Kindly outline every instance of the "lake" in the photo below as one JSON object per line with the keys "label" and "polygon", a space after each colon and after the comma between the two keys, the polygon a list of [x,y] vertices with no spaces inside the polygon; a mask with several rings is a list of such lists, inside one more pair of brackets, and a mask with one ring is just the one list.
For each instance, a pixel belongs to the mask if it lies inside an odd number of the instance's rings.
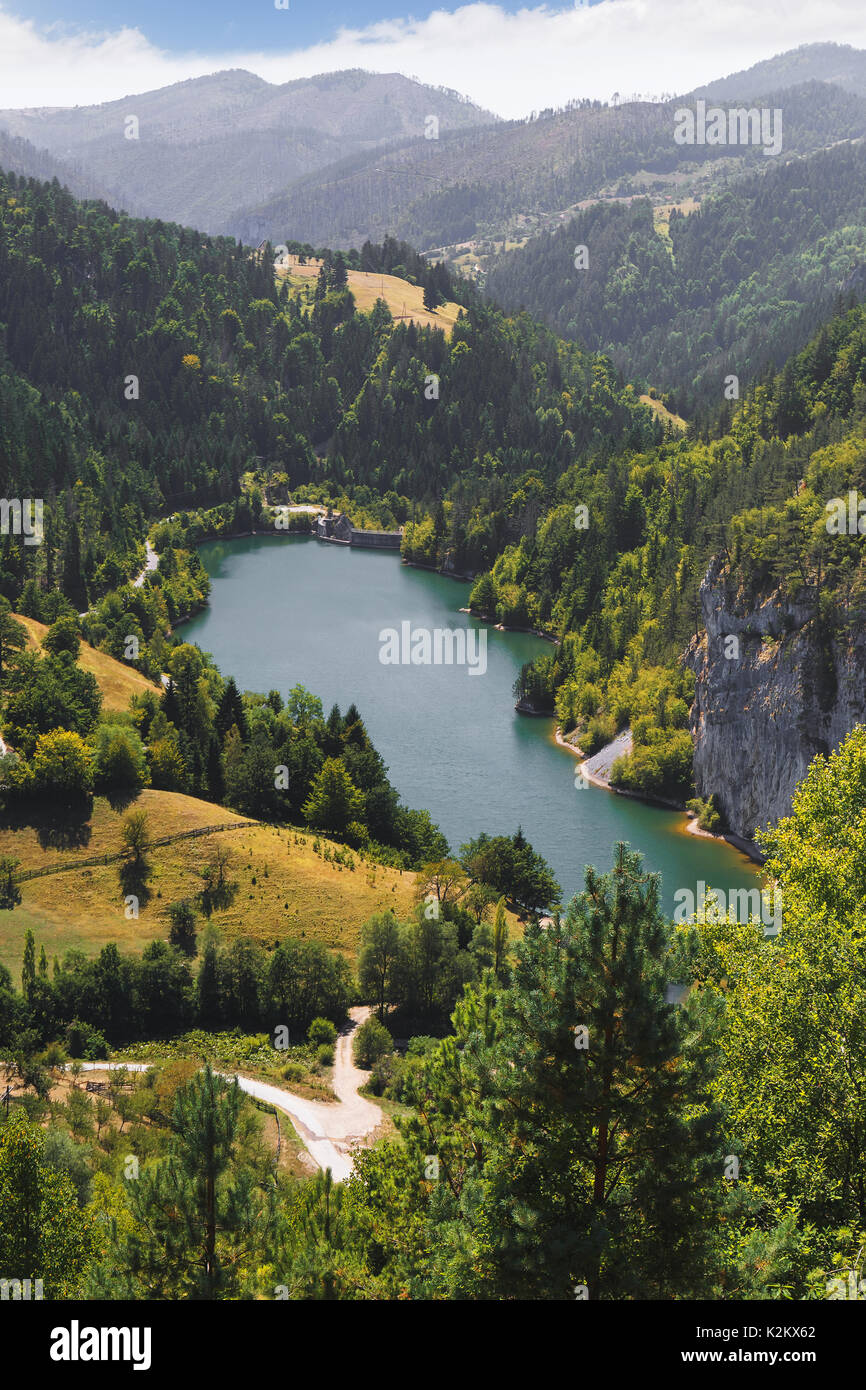
{"label": "lake", "polygon": [[[225,675],[233,674],[241,689],[286,692],[298,682],[322,699],[325,714],[336,701],[343,712],[354,701],[406,805],[427,808],[455,850],[480,832],[512,834],[520,824],[527,838],[550,864],[567,898],[582,887],[584,865],[610,868],[613,844],[622,839],[643,853],[647,867],[662,874],[664,907],[671,913],[678,888],[697,893],[700,881],[723,893],[757,886],[756,867],[730,845],[685,834],[686,817],[595,788],[574,785],[578,759],[555,744],[553,720],[517,715],[511,688],[522,664],[550,646],[535,635],[499,632],[458,611],[467,603],[470,585],[401,564],[399,554],[331,544],[309,537],[259,536],[203,545],[199,553],[212,582],[210,607],[180,629],[183,637],[210,652]],[[381,664],[379,632],[389,627],[401,635],[404,622],[414,629],[480,629],[486,633],[486,670],[472,675],[467,665]]]}

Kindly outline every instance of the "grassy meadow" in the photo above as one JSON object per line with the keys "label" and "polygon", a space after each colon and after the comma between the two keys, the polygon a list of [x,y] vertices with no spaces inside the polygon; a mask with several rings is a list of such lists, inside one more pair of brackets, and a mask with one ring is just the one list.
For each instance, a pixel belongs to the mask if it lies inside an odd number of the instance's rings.
{"label": "grassy meadow", "polygon": [[[196,895],[203,887],[202,871],[216,842],[225,843],[231,854],[229,877],[237,886],[232,904],[212,914],[228,941],[241,934],[268,945],[290,936],[307,936],[354,958],[361,924],[375,912],[391,907],[400,916],[407,914],[413,900],[414,874],[367,863],[358,853],[343,850],[335,863],[340,847],[308,831],[258,824],[221,806],[178,793],[147,789],[123,803],[96,796],[89,815],[43,805],[5,813],[0,828],[0,855],[18,859],[21,871],[62,869],[21,883],[22,903],[12,910],[0,910],[0,961],[19,976],[26,930],[30,928],[50,959],[73,947],[95,956],[110,941],[125,951],[139,951],[151,940],[168,937],[167,909],[172,902]],[[122,852],[121,832],[124,819],[132,808],[146,812],[152,840],[216,826],[237,827],[154,847],[149,855],[152,871],[136,918],[127,917],[120,861],[91,865],[81,861]],[[136,670],[82,643],[78,664],[95,675],[102,693],[104,713],[126,711],[132,695],[154,687]],[[48,627],[22,616],[31,647],[40,647]]]}
{"label": "grassy meadow", "polygon": [[[348,274],[348,285],[354,297],[358,312],[367,313],[372,309],[377,299],[384,299],[395,319],[414,322],[420,326],[441,328],[449,338],[461,307],[455,302],[446,302],[432,312],[423,306],[423,289],[401,278],[377,272],[349,270]],[[278,275],[288,277],[291,284],[301,290],[315,281],[318,276],[321,262],[313,260],[301,265],[293,263],[287,269],[278,269]],[[290,256],[292,263],[297,259]]]}
{"label": "grassy meadow", "polygon": [[[66,818],[5,824],[0,830],[0,854],[18,858],[22,870],[72,865],[69,869],[22,882],[22,903],[13,910],[0,910],[0,962],[19,974],[25,930],[30,927],[50,959],[73,947],[95,955],[112,940],[124,951],[139,950],[150,940],[168,937],[167,908],[174,900],[194,896],[203,886],[201,871],[215,842],[228,846],[231,856],[229,878],[238,884],[233,904],[212,914],[228,941],[241,934],[268,945],[287,937],[306,936],[355,957],[360,926],[372,913],[392,907],[399,916],[409,913],[416,875],[365,862],[356,852],[342,852],[355,868],[323,858],[339,847],[305,830],[245,823],[245,818],[217,805],[180,794],[147,789],[121,808],[98,796],[89,820],[76,822]],[[155,847],[149,856],[153,871],[137,919],[127,919],[119,862],[78,867],[75,862],[120,851],[122,821],[132,807],[146,811],[153,839],[226,823],[241,827]]]}
{"label": "grassy meadow", "polygon": [[[128,710],[131,697],[147,690],[159,689],[137,670],[90,646],[82,639],[78,665],[95,676],[102,694],[104,712],[116,713]],[[15,613],[15,619],[27,629],[29,649],[39,650],[49,626],[30,618]]]}

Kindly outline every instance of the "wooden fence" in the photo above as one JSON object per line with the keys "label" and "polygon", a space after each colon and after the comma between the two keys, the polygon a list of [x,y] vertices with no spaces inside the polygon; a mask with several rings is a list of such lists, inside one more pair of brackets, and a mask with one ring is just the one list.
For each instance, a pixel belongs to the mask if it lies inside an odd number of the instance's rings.
{"label": "wooden fence", "polygon": [[[21,882],[44,876],[66,872],[72,872],[83,868],[119,862],[128,857],[126,850],[114,853],[105,854],[24,871],[16,874],[17,881]],[[227,831],[258,826],[262,822],[251,820],[247,821],[222,823],[194,829],[155,839],[150,842],[150,848],[157,848],[179,841]]]}

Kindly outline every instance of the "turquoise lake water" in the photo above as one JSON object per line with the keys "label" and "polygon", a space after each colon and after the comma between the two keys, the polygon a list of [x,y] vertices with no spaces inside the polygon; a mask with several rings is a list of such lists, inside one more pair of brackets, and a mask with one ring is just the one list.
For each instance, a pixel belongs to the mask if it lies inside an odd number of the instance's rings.
{"label": "turquoise lake water", "polygon": [[[212,580],[210,607],[181,629],[182,636],[212,653],[224,675],[233,674],[242,689],[283,692],[299,682],[321,698],[326,713],[335,701],[343,711],[354,701],[389,769],[389,777],[408,805],[427,808],[455,849],[481,831],[512,834],[520,824],[531,843],[550,863],[567,899],[582,886],[585,864],[609,868],[614,844],[621,839],[642,852],[647,867],[662,873],[664,905],[671,912],[678,888],[697,893],[702,882],[722,893],[757,886],[755,865],[729,845],[685,834],[686,816],[652,807],[596,787],[575,787],[576,758],[553,742],[554,721],[517,715],[511,688],[522,664],[550,645],[533,635],[499,632],[458,611],[467,603],[469,585],[401,564],[398,554],[323,543],[308,537],[262,536],[202,545],[200,556]],[[472,676],[465,665],[382,665],[379,632],[406,622],[414,629],[477,628],[486,632],[487,671]]]}

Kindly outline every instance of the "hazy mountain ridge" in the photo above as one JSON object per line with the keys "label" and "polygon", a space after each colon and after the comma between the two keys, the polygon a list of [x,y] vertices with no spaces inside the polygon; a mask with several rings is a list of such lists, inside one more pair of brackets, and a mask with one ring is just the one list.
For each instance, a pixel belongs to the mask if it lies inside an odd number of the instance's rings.
{"label": "hazy mountain ridge", "polygon": [[[231,70],[93,107],[0,110],[0,126],[75,168],[86,169],[94,181],[115,189],[118,202],[132,209],[213,232],[221,231],[231,209],[263,200],[301,176],[373,147],[423,133],[429,116],[436,116],[441,131],[491,122],[496,118],[452,91],[425,86],[397,74],[372,74],[357,70],[328,74],[275,86],[244,70]],[[138,120],[137,138],[126,138],[131,116]]]}
{"label": "hazy mountain ridge", "polygon": [[783,88],[813,81],[833,83],[860,96],[866,96],[866,53],[850,46],[831,43],[817,43],[802,46],[782,53],[748,68],[695,89],[691,96],[721,101],[751,96],[755,91]]}
{"label": "hazy mountain ridge", "polygon": [[104,187],[86,172],[79,169],[73,164],[56,158],[46,150],[40,149],[31,142],[0,129],[0,168],[31,178],[47,181],[55,179],[66,187],[77,197],[83,199],[100,199],[110,202],[118,201],[118,194]]}
{"label": "hazy mountain ridge", "polygon": [[[502,123],[490,128],[454,132],[437,141],[418,140],[349,159],[300,180],[258,208],[236,211],[222,229],[247,241],[296,239],[346,248],[389,231],[424,249],[449,245],[477,236],[505,237],[518,221],[530,214],[551,216],[611,187],[629,193],[636,174],[649,173],[688,193],[692,182],[723,160],[731,173],[753,168],[765,171],[771,164],[759,146],[677,145],[674,140],[675,113],[684,98],[664,103],[635,103],[614,107],[585,103],[534,121]],[[833,85],[813,82],[786,91],[766,93],[753,99],[758,106],[783,107],[784,154],[807,154],[837,142],[866,135],[866,101]]]}
{"label": "hazy mountain ridge", "polygon": [[[716,161],[736,161],[736,168],[768,168],[760,148],[678,147],[672,140],[675,109],[698,96],[784,107],[784,152],[805,154],[866,132],[866,53],[840,44],[804,45],[666,103],[635,102],[612,107],[581,100],[535,119],[504,122],[449,89],[425,86],[398,74],[375,74],[356,69],[275,85],[243,69],[228,70],[93,107],[0,110],[0,127],[46,151],[70,170],[69,186],[84,197],[87,179],[128,210],[239,237],[247,241],[298,239],[344,249],[392,233],[427,249],[483,236],[527,235],[604,189],[632,192],[634,179],[701,186]],[[123,138],[129,116],[139,119],[139,140]],[[429,116],[437,116],[439,138],[425,138]],[[44,176],[34,157],[25,172]]]}

